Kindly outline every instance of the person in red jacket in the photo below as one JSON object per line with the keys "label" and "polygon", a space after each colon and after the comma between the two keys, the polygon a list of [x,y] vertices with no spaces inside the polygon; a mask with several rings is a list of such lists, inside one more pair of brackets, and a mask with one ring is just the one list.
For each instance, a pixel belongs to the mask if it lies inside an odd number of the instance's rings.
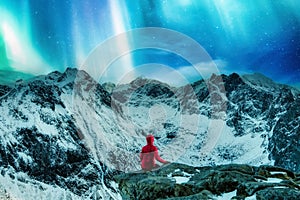
{"label": "person in red jacket", "polygon": [[155,146],[154,145],[154,137],[153,135],[149,135],[147,136],[146,137],[147,145],[143,147],[141,152],[140,154],[141,164],[141,168],[145,171],[150,171],[155,168],[157,168],[160,166],[156,164],[155,160],[156,160],[164,164],[166,164],[170,162],[166,161],[159,156],[157,147]]}

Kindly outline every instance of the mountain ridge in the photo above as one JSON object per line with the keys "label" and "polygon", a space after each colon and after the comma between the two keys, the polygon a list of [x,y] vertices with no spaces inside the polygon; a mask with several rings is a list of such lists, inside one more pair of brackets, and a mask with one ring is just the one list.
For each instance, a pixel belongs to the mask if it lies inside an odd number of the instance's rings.
{"label": "mountain ridge", "polygon": [[64,73],[56,72],[17,83],[0,97],[1,123],[0,129],[4,133],[0,139],[0,163],[2,175],[19,177],[19,173],[25,173],[27,178],[64,188],[73,194],[90,196],[100,191],[102,197],[114,196],[119,199],[118,190],[111,178],[116,171],[130,172],[139,170],[139,152],[144,143],[144,134],[153,133],[157,139],[156,143],[163,157],[170,161],[195,166],[216,165],[234,163],[257,165],[272,164],[283,167],[296,172],[300,172],[298,133],[299,133],[300,105],[299,95],[287,87],[275,87],[275,91],[253,85],[253,80],[250,85],[239,74],[223,75],[213,75],[209,80],[201,80],[189,85],[176,88],[155,80],[139,79],[127,84],[114,86],[114,90],[108,91],[85,72],[69,68]]}

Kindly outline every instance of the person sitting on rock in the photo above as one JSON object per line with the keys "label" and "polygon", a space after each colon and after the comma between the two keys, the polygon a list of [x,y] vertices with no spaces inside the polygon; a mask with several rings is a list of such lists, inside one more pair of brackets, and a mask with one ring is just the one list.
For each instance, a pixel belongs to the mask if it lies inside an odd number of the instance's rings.
{"label": "person sitting on rock", "polygon": [[166,164],[170,162],[166,161],[159,156],[157,147],[155,146],[154,145],[154,137],[153,135],[149,135],[147,136],[146,137],[147,145],[143,147],[141,152],[140,154],[141,164],[141,168],[145,171],[151,171],[151,170],[159,167],[160,166],[156,164],[155,160],[156,160],[164,164]]}

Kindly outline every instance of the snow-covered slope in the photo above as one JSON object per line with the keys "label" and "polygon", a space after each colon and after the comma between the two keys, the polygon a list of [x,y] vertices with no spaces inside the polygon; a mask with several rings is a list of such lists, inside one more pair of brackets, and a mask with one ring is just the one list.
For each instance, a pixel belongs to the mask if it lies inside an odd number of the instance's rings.
{"label": "snow-covered slope", "polygon": [[[120,85],[107,84],[102,87],[85,72],[69,68],[64,73],[53,72],[45,76],[39,76],[26,81],[16,83],[14,87],[3,87],[0,99],[0,129],[2,133],[0,137],[0,164],[2,176],[1,183],[9,178],[20,190],[20,195],[24,193],[22,188],[30,187],[33,192],[37,182],[45,184],[45,193],[58,189],[61,195],[74,195],[85,198],[97,195],[106,198],[120,198],[115,184],[111,177],[115,170],[127,172],[139,170],[139,151],[145,143],[145,135],[150,133],[154,135],[162,157],[172,162],[178,162],[196,166],[213,165],[229,163],[240,163],[256,165],[273,163],[299,172],[299,144],[297,139],[299,132],[299,96],[296,90],[280,86],[261,75],[252,77],[242,78],[237,74],[217,76],[213,75],[209,80],[202,80],[180,88],[175,88],[155,80],[139,78],[128,84]],[[289,163],[285,162],[289,158]]]}
{"label": "snow-covered slope", "polygon": [[[108,176],[107,167],[102,164],[89,150],[83,139],[87,134],[76,120],[77,119],[76,106],[84,107],[84,103],[90,103],[91,96],[86,95],[86,91],[93,87],[93,97],[97,97],[97,102],[93,101],[93,105],[106,107],[109,101],[109,97],[99,84],[92,80],[88,74],[74,69],[69,69],[64,73],[54,72],[46,76],[39,76],[25,82],[21,82],[0,98],[1,104],[0,128],[2,133],[0,137],[0,154],[1,174],[16,179],[15,183],[19,186],[22,194],[26,192],[18,182],[28,183],[32,180],[49,184],[49,187],[61,187],[67,193],[71,193],[81,196],[88,196],[96,192],[101,192],[103,197],[107,196],[111,196],[111,189],[106,189],[107,181],[103,176]],[[82,105],[75,104],[81,98]],[[31,194],[24,194],[23,199],[28,199],[27,195]],[[9,187],[9,185],[2,182],[2,185]],[[45,190],[46,196],[48,190]]]}

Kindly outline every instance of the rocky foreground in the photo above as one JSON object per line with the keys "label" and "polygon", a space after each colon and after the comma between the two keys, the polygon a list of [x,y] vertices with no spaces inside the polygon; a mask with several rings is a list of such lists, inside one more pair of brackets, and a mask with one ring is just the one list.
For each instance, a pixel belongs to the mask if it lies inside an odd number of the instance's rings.
{"label": "rocky foreground", "polygon": [[273,200],[278,199],[291,200],[300,199],[300,175],[288,170],[278,167],[265,165],[257,167],[246,165],[233,164],[216,166],[200,167],[193,167],[181,164],[175,163],[165,166],[158,170],[149,172],[132,173],[128,173],[115,176],[115,180],[119,184],[119,188],[123,199],[136,199],[140,200],[153,199],[184,199],[188,200],[211,199],[217,199],[226,193],[233,192],[237,192],[230,198],[233,200],[253,199],[262,200]]}

